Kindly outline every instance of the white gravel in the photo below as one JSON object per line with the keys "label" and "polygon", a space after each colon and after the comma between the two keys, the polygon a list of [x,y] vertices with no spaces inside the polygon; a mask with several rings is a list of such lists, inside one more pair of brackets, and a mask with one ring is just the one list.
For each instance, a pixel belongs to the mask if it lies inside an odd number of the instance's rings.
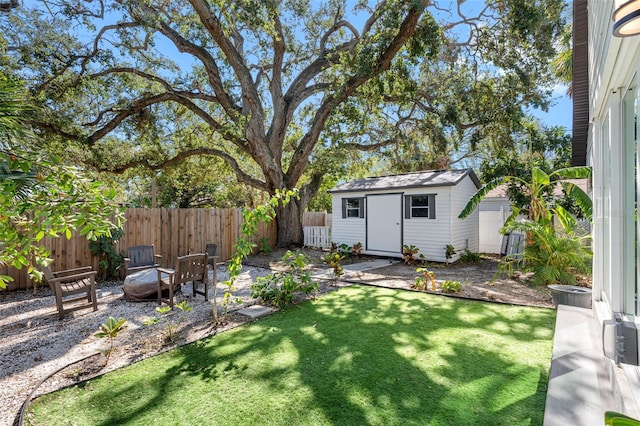
{"label": "white gravel", "polygon": [[[0,292],[0,402],[0,426],[12,425],[25,399],[36,385],[58,369],[83,358],[97,353],[108,346],[107,341],[93,336],[110,316],[125,318],[127,327],[117,338],[117,348],[113,353],[107,365],[100,373],[112,370],[171,348],[212,334],[221,328],[232,327],[246,320],[236,315],[229,315],[226,324],[217,328],[213,321],[213,304],[204,300],[202,295],[192,299],[190,285],[183,286],[182,292],[177,295],[177,301],[187,300],[194,310],[182,316],[180,338],[173,343],[167,344],[165,337],[167,329],[162,325],[144,326],[142,321],[156,315],[157,302],[129,302],[124,299],[121,282],[100,283],[97,293],[99,309],[94,312],[89,308],[67,314],[63,320],[59,320],[54,297],[49,288],[41,288],[34,297],[32,291]],[[230,312],[256,303],[250,296],[250,285],[256,277],[270,273],[269,269],[245,267],[237,280],[234,295],[240,297],[242,304],[230,306]],[[55,374],[38,389],[37,394],[51,391],[74,383],[73,371],[66,371],[61,374]],[[218,283],[227,280],[225,268],[222,264],[218,273]],[[93,364],[104,365],[104,357],[100,355],[90,358]],[[220,298],[223,286],[218,285],[218,309],[221,314]]]}

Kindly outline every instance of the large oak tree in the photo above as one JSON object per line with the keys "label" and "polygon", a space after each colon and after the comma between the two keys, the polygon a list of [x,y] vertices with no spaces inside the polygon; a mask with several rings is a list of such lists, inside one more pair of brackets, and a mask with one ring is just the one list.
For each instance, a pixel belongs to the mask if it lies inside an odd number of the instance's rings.
{"label": "large oak tree", "polygon": [[[302,242],[301,213],[317,192],[325,174],[340,166],[345,153],[353,150],[370,153],[399,144],[407,128],[390,123],[392,131],[376,134],[368,117],[377,120],[389,116],[395,106],[402,112],[410,99],[415,107],[435,108],[433,117],[442,117],[446,126],[474,125],[476,108],[482,109],[482,121],[489,126],[496,121],[480,105],[498,105],[497,101],[511,86],[534,92],[541,68],[552,54],[551,42],[560,27],[561,0],[497,0],[482,2],[411,0],[362,1],[206,0],[89,2],[50,0],[42,11],[21,10],[0,22],[9,48],[3,62],[32,81],[32,87],[43,108],[41,118],[32,124],[54,136],[76,158],[101,169],[119,173],[140,165],[154,170],[177,164],[192,156],[210,155],[224,159],[239,181],[270,194],[281,188],[299,188],[301,197],[277,212],[279,246]],[[455,107],[472,94],[451,90],[431,91],[423,78],[431,72],[454,73],[457,63],[473,78],[495,73],[505,77],[502,90],[477,89],[491,98],[466,103],[469,111]],[[508,99],[510,104],[532,100],[516,96]],[[447,99],[431,99],[437,93]]]}

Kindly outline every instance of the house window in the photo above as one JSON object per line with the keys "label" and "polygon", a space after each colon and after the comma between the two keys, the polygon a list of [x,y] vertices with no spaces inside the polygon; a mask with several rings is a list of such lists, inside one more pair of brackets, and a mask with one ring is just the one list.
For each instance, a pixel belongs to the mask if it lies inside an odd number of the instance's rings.
{"label": "house window", "polygon": [[418,218],[422,218],[435,219],[436,215],[435,206],[435,198],[436,194],[422,194],[418,195],[405,195],[405,219]]}
{"label": "house window", "polygon": [[364,218],[364,197],[360,197],[356,198],[342,198],[342,218]]}

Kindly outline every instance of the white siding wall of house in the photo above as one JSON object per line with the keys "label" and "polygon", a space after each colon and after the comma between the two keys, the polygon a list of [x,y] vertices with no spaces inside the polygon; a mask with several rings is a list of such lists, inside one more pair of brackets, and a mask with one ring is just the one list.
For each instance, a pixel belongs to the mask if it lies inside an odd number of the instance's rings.
{"label": "white siding wall of house", "polygon": [[423,254],[427,260],[441,262],[445,262],[445,246],[449,243],[451,236],[450,226],[451,207],[451,186],[447,187],[409,189],[405,190],[405,195],[436,194],[436,215],[435,219],[423,218],[418,218],[404,219],[404,225],[403,232],[405,245],[414,245],[420,249],[418,255]]}
{"label": "white siding wall of house", "polygon": [[[366,229],[366,218],[342,218],[342,198],[349,197],[365,197],[365,193],[354,192],[352,193],[341,194],[332,197],[332,239],[335,244],[346,244],[351,246],[357,243],[365,245]],[[366,199],[364,208],[366,208]]]}
{"label": "white siding wall of house", "polygon": [[456,186],[456,190],[452,191],[451,202],[450,226],[449,227],[452,231],[451,240],[457,254],[453,256],[452,260],[457,260],[465,249],[475,252],[479,252],[479,212],[477,208],[470,216],[462,220],[457,217],[478,189],[471,179],[465,179]]}
{"label": "white siding wall of house", "polygon": [[[359,242],[364,246],[363,254],[402,257],[402,245],[415,245],[419,250],[418,254],[430,261],[446,262],[446,246],[451,243],[457,251],[451,260],[456,261],[464,249],[478,251],[479,242],[478,231],[479,213],[475,212],[464,220],[457,219],[459,214],[473,194],[477,191],[475,174],[471,171],[459,170],[457,171],[432,171],[350,181],[332,191],[333,222],[332,237],[334,243],[352,245]],[[359,199],[363,206],[364,217],[343,217],[343,199]],[[431,207],[435,201],[435,210]],[[417,198],[411,196],[422,196]]]}
{"label": "white siding wall of house", "polygon": [[[611,32],[613,7],[613,1],[593,1],[588,2],[589,24],[589,46],[590,116],[591,126],[588,139],[587,161],[593,168],[593,247],[594,251],[593,280],[594,312],[598,325],[616,315],[640,325],[640,315],[638,291],[639,255],[637,248],[636,198],[640,188],[637,175],[638,166],[637,119],[640,102],[638,87],[640,68],[640,36],[623,38],[613,37]],[[619,368],[611,361],[609,370],[612,381],[619,383],[619,391],[626,413],[634,417],[640,417],[637,401],[640,401],[640,368],[623,364]]]}

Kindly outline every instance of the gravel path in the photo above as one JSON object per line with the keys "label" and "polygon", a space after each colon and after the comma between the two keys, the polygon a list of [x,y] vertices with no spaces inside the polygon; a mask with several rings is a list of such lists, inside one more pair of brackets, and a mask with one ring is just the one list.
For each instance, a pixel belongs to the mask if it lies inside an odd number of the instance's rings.
{"label": "gravel path", "polygon": [[[165,343],[166,328],[159,324],[144,326],[143,321],[155,315],[156,302],[129,302],[124,299],[121,282],[101,283],[97,291],[98,310],[94,312],[90,309],[76,311],[66,315],[62,321],[58,319],[54,296],[48,287],[39,289],[35,297],[31,291],[0,292],[0,401],[0,426],[12,425],[24,400],[38,383],[58,369],[83,358],[96,354],[88,362],[94,365],[93,371],[104,366],[104,356],[98,351],[107,347],[107,342],[94,336],[109,316],[127,319],[127,329],[117,337],[117,347],[106,366],[100,373],[115,369],[182,344],[193,341],[247,321],[242,316],[230,314],[225,324],[220,327],[213,326],[213,305],[201,296],[191,299],[191,287],[187,284],[177,296],[177,301],[187,300],[194,310],[184,315],[181,324],[181,338],[172,344]],[[232,306],[231,311],[254,304],[250,296],[250,285],[258,276],[270,273],[269,269],[250,267],[245,267],[237,282],[237,291],[233,293],[242,300],[242,304]],[[88,378],[81,374],[83,369],[93,370],[84,365],[57,374],[40,387],[38,394],[51,391],[72,384],[77,380]],[[228,279],[223,265],[219,271],[218,282]]]}

